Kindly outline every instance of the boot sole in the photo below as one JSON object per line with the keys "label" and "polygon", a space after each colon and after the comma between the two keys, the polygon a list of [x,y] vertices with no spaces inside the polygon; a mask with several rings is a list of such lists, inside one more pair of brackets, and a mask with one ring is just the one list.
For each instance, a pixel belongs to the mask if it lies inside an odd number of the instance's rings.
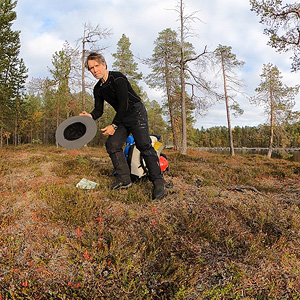
{"label": "boot sole", "polygon": [[163,193],[162,194],[155,197],[156,198],[152,197],[152,200],[158,200],[162,199],[165,195],[165,192]]}
{"label": "boot sole", "polygon": [[118,187],[121,189],[127,189],[131,187],[132,185],[132,183],[128,184],[129,185]]}
{"label": "boot sole", "polygon": [[114,188],[111,188],[111,190],[126,189],[130,188],[132,185],[132,183],[127,184],[129,185],[124,185],[118,186]]}

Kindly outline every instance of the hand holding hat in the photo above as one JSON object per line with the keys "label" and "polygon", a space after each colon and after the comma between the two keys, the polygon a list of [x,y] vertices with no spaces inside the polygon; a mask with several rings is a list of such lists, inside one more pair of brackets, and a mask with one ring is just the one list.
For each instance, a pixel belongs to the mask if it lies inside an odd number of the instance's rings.
{"label": "hand holding hat", "polygon": [[92,115],[91,114],[86,112],[87,111],[81,111],[83,112],[78,115],[81,116],[87,116],[91,118],[92,118]]}
{"label": "hand holding hat", "polygon": [[95,136],[97,132],[97,126],[91,115],[83,111],[79,116],[72,117],[62,122],[58,127],[56,131],[56,141],[63,147],[69,149],[76,149],[81,147],[85,145],[91,141]]}

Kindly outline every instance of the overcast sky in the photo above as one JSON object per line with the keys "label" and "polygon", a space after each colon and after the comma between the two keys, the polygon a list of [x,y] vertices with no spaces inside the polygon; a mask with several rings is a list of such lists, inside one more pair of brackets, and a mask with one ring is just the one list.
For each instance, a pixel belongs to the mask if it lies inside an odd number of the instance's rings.
{"label": "overcast sky", "polygon": [[[105,54],[109,69],[113,62],[112,53],[116,52],[117,44],[123,33],[128,37],[131,43],[131,51],[136,57],[147,58],[151,57],[154,48],[153,43],[158,36],[158,33],[167,28],[177,30],[179,26],[178,15],[174,9],[178,4],[178,0],[127,0],[45,0],[41,1],[31,0],[19,0],[16,8],[17,19],[14,23],[14,30],[21,30],[21,55],[29,71],[29,79],[39,77],[43,78],[50,75],[48,69],[51,65],[52,55],[57,51],[61,50],[65,40],[75,47],[75,41],[83,35],[83,24],[90,22],[92,26],[98,25],[102,28],[110,29],[113,33],[108,39],[101,42],[102,46],[109,46]],[[185,0],[185,14],[196,12],[199,20],[192,24],[193,29],[197,36],[189,40],[193,45],[197,53],[201,53],[206,45],[211,52],[220,44],[232,47],[232,51],[238,58],[246,63],[239,74],[245,85],[244,91],[254,96],[254,90],[260,82],[260,75],[262,71],[263,64],[271,63],[277,66],[281,72],[283,77],[282,81],[289,86],[293,86],[299,83],[299,73],[290,73],[291,60],[288,53],[280,54],[267,45],[268,38],[263,34],[263,25],[259,24],[259,19],[250,9],[249,0]],[[267,121],[261,109],[249,104],[248,100],[244,97],[237,97],[238,101],[245,114],[237,118],[232,118],[232,126],[256,126]],[[205,117],[197,117],[196,127],[227,126],[225,110],[225,103],[212,106]],[[161,94],[145,86],[144,88],[151,100],[161,101]],[[139,70],[145,77],[150,70],[139,62]],[[297,96],[295,110],[300,110],[300,96]],[[290,4],[296,1],[285,1]]]}

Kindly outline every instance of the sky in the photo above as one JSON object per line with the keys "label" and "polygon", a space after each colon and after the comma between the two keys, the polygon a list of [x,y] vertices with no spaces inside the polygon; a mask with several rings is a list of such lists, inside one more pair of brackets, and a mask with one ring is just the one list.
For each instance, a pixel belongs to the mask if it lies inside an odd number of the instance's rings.
{"label": "sky", "polygon": [[[123,34],[127,36],[131,43],[130,49],[137,59],[139,72],[146,76],[150,73],[150,68],[142,64],[138,58],[150,58],[154,48],[153,44],[160,32],[167,28],[179,31],[178,0],[83,0],[18,0],[16,10],[17,18],[13,26],[13,30],[20,30],[21,48],[20,57],[23,58],[28,69],[29,80],[33,78],[44,78],[50,76],[49,69],[52,65],[51,61],[54,53],[61,50],[65,41],[75,47],[77,39],[83,36],[84,23],[90,23],[94,27],[99,25],[101,29],[111,30],[112,34],[109,38],[100,41],[100,45],[107,48],[103,53],[106,58],[109,70],[113,62],[113,58],[111,54],[116,52],[118,42]],[[259,18],[250,9],[249,0],[185,0],[185,15],[195,14],[197,18],[191,25],[194,35],[187,40],[192,43],[197,53],[201,53],[206,45],[209,52],[215,50],[219,44],[232,47],[232,52],[236,55],[238,60],[244,61],[246,65],[237,73],[244,85],[242,91],[251,96],[255,96],[255,89],[261,81],[260,75],[264,64],[271,63],[278,67],[283,77],[282,82],[289,86],[294,86],[299,83],[299,73],[291,73],[291,62],[289,53],[278,54],[274,49],[267,45],[268,37],[263,34],[264,26],[259,23]],[[244,111],[243,115],[236,118],[232,117],[231,122],[232,127],[239,126],[257,126],[266,122],[266,117],[263,113],[263,109],[250,104],[248,99],[244,96],[238,95],[236,99]],[[211,107],[204,116],[197,115],[194,127],[199,128],[209,128],[215,126],[227,126],[225,103],[220,103]],[[150,99],[162,103],[162,92],[149,88],[146,84],[142,86]],[[300,94],[296,100],[295,110],[300,110]],[[290,0],[283,3],[294,3],[296,0]]]}

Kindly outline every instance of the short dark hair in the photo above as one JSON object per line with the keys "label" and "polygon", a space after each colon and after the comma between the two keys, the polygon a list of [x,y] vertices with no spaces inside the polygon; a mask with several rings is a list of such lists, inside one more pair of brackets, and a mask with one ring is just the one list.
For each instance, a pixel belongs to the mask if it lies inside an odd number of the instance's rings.
{"label": "short dark hair", "polygon": [[99,64],[103,64],[107,67],[106,61],[103,55],[101,54],[99,54],[95,52],[91,52],[86,59],[85,66],[88,70],[89,69],[88,65],[88,61],[93,60],[97,61]]}

